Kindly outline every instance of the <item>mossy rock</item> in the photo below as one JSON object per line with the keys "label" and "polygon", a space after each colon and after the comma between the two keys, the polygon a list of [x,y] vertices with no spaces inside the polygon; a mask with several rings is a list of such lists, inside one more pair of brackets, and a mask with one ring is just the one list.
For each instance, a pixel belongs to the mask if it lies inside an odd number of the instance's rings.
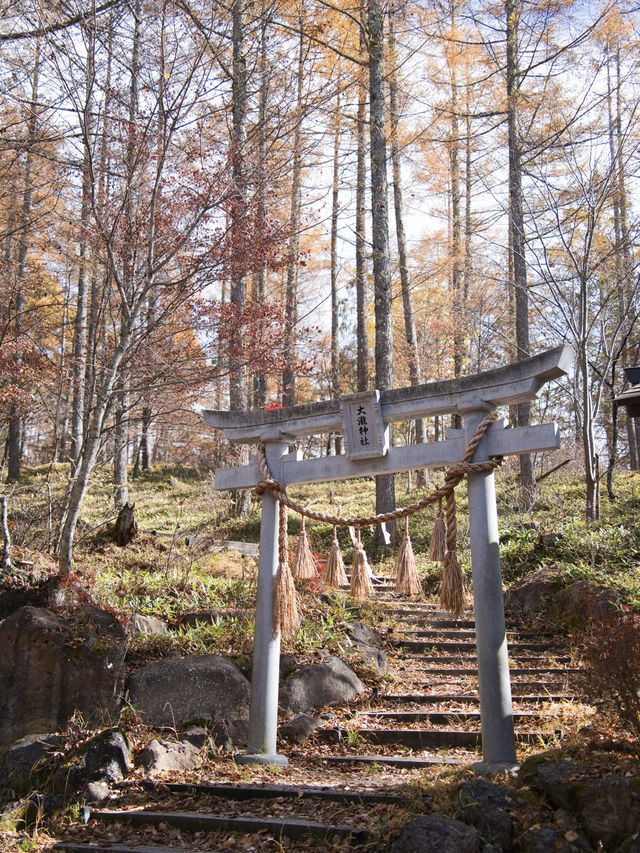
{"label": "mossy rock", "polygon": [[527,757],[522,763],[518,772],[517,779],[517,787],[536,787],[538,767],[547,762],[561,760],[563,756],[559,749],[550,750]]}

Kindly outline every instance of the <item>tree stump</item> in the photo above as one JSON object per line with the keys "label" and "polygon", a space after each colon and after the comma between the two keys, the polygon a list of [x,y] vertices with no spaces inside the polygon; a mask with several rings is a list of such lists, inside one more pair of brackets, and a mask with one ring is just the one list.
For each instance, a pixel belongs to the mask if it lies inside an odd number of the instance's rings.
{"label": "tree stump", "polygon": [[137,534],[138,530],[134,515],[134,510],[135,504],[126,503],[121,509],[117,518],[114,530],[114,537],[117,544],[122,547],[127,546]]}

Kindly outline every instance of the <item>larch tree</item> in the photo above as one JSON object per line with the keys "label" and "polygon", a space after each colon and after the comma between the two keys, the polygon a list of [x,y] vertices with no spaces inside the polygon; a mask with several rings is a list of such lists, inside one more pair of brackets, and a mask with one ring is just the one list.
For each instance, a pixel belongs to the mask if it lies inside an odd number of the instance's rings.
{"label": "larch tree", "polygon": [[[393,323],[388,204],[386,109],[385,50],[385,12],[382,0],[369,0],[367,12],[367,51],[369,67],[369,94],[371,201],[372,260],[374,288],[375,344],[375,387],[382,391],[393,388]],[[395,494],[394,475],[376,476],[376,512],[381,513],[395,510]],[[395,524],[387,524],[387,530],[393,542],[395,534]],[[378,544],[384,544],[382,527],[377,526]]]}

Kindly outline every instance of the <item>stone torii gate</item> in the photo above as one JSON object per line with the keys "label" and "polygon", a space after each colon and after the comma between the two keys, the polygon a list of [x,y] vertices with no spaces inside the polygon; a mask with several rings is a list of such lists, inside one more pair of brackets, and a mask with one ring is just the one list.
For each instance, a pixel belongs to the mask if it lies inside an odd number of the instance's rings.
{"label": "stone torii gate", "polygon": [[[365,392],[334,400],[282,409],[246,412],[202,411],[206,425],[222,429],[229,442],[263,444],[269,469],[276,480],[285,485],[353,478],[455,464],[462,456],[479,423],[499,406],[509,406],[533,399],[545,383],[568,373],[575,357],[569,345],[563,345],[518,363],[468,377],[394,390]],[[494,473],[468,473],[468,500],[483,757],[478,769],[482,772],[517,767],[501,574]],[[248,749],[246,754],[235,756],[238,763],[287,764],[287,758],[276,753],[280,636],[274,629],[274,582],[278,564],[278,502],[268,489],[263,493]],[[497,456],[557,449],[560,443],[556,424],[507,429],[507,421],[499,420],[486,431],[472,460],[478,463]],[[453,413],[462,415],[463,429],[449,431],[447,440],[400,447],[388,447],[389,423]],[[288,450],[297,437],[338,431],[345,433],[346,455],[304,459]],[[215,486],[220,490],[254,487],[264,478],[256,459],[246,466],[216,470]]]}

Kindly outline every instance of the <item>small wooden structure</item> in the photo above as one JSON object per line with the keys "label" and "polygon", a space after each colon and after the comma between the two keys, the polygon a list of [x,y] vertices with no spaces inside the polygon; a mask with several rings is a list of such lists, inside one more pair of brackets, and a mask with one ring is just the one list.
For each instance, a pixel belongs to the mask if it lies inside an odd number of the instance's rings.
{"label": "small wooden structure", "polygon": [[[285,485],[352,478],[456,464],[485,416],[500,406],[509,406],[533,399],[545,383],[566,374],[573,362],[573,351],[567,344],[512,365],[465,378],[378,392],[283,409],[247,412],[203,411],[205,423],[221,430],[231,442],[263,444],[271,476]],[[480,772],[516,767],[515,743],[501,574],[494,474],[490,472],[468,474],[468,492],[483,756]],[[263,494],[248,752],[236,757],[239,762],[286,764],[287,758],[276,753],[280,636],[274,629],[273,608],[274,580],[278,564],[278,502],[268,490]],[[493,457],[559,448],[558,429],[553,423],[507,430],[507,422],[502,419],[488,428],[472,459],[481,462]],[[454,413],[461,415],[464,428],[450,431],[447,440],[401,447],[389,447],[385,436],[389,423]],[[288,450],[297,437],[338,431],[345,433],[346,454],[305,460]],[[246,466],[216,470],[216,488],[225,490],[252,487],[263,480],[257,460]]]}
{"label": "small wooden structure", "polygon": [[625,367],[624,371],[630,386],[621,394],[614,399],[615,403],[626,408],[630,417],[635,418],[640,418],[640,367]]}

